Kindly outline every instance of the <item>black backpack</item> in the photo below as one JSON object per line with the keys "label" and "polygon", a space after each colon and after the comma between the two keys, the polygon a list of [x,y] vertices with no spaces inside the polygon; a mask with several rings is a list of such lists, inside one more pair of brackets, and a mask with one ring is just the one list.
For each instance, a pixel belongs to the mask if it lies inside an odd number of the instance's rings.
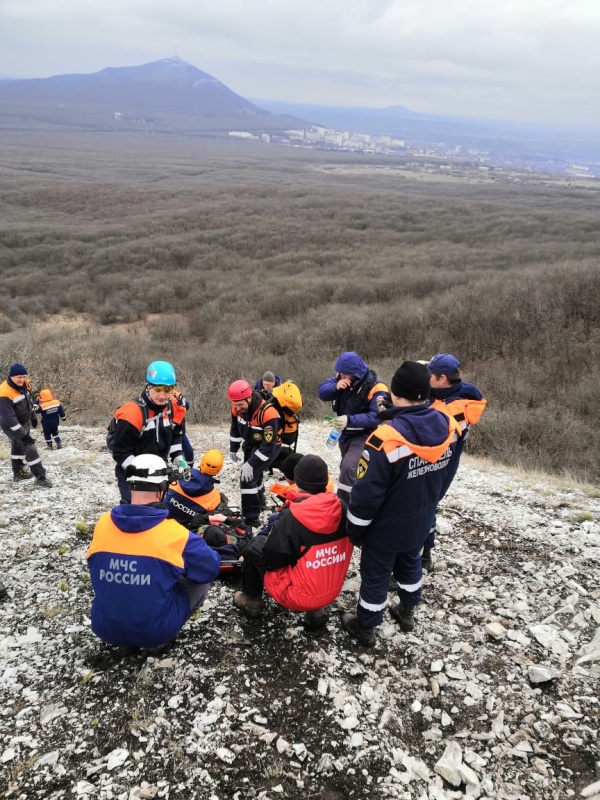
{"label": "black backpack", "polygon": [[[114,415],[107,427],[106,442],[107,449],[112,453],[113,452],[115,435],[118,420]],[[142,427],[138,434],[139,438],[142,435],[148,418],[148,408],[146,403],[140,396],[132,400],[139,406],[142,411],[143,418]],[[169,416],[171,412],[171,404],[169,400]]]}

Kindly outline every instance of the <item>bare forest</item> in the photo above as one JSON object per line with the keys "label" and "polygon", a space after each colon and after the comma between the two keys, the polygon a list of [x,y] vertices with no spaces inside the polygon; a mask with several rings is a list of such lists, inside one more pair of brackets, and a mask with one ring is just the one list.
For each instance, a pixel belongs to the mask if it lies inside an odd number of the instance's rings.
{"label": "bare forest", "polygon": [[161,357],[172,361],[191,404],[192,423],[227,423],[225,387],[238,376],[254,380],[267,368],[299,383],[305,399],[305,418],[319,419],[327,410],[315,392],[342,350],[355,350],[387,381],[403,359],[429,358],[438,351],[452,352],[462,361],[464,377],[482,389],[490,404],[470,444],[471,452],[503,463],[561,474],[592,483],[600,479],[600,268],[600,190],[595,185],[535,177],[517,182],[471,169],[463,179],[411,172],[400,159],[205,141],[182,137],[39,132],[4,131],[0,143],[0,370],[16,360],[28,364],[36,389],[49,385],[64,402],[71,422],[105,424],[114,408],[140,390],[147,362]]}

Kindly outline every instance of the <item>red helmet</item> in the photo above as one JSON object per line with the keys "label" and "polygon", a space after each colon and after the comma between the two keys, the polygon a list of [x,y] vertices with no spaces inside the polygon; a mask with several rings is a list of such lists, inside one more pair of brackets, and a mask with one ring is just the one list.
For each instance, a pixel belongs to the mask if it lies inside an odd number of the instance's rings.
{"label": "red helmet", "polygon": [[252,394],[252,386],[245,380],[242,379],[232,382],[228,388],[227,393],[228,399],[232,402],[234,402],[249,398]]}

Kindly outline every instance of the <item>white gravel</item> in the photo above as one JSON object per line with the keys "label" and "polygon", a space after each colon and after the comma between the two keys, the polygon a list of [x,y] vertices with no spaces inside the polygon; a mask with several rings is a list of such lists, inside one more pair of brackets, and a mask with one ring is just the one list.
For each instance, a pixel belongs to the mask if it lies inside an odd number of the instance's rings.
{"label": "white gravel", "polygon": [[[403,635],[389,615],[379,630],[376,649],[368,652],[351,641],[341,629],[336,608],[324,632],[305,634],[299,617],[270,603],[262,620],[248,622],[230,605],[235,580],[219,580],[200,616],[188,623],[175,643],[159,652],[124,653],[105,646],[91,635],[89,619],[91,596],[85,554],[95,519],[119,499],[101,429],[61,426],[65,449],[42,454],[55,488],[44,490],[11,481],[7,447],[0,441],[0,575],[10,593],[0,605],[0,796],[19,800],[66,798],[304,798],[389,797],[440,800],[447,798],[600,798],[599,704],[597,695],[600,670],[600,494],[538,476],[520,475],[466,458],[442,509],[435,573],[428,576],[414,634]],[[325,447],[326,430],[304,422],[299,450],[324,455],[335,478],[338,455]],[[211,446],[227,452],[227,428],[190,427],[197,455]],[[356,555],[337,608],[352,609],[358,587]],[[236,503],[239,466],[226,461],[220,487]]]}

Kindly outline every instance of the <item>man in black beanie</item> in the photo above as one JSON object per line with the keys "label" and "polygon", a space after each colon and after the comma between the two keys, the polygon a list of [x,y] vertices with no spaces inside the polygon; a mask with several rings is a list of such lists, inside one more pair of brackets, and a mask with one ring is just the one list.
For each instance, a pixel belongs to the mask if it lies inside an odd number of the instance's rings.
{"label": "man in black beanie", "polygon": [[329,477],[326,463],[317,455],[306,455],[299,460],[293,473],[297,489],[287,492],[285,507],[278,515],[271,529],[265,529],[255,538],[245,552],[242,570],[242,590],[235,593],[233,603],[250,618],[258,618],[263,611],[262,593],[263,587],[278,604],[290,610],[305,612],[304,625],[309,630],[316,630],[324,625],[328,618],[325,607],[336,599],[343,585],[352,554],[352,546],[346,533],[346,513],[344,504],[335,494],[326,491]]}
{"label": "man in black beanie", "polygon": [[356,614],[346,613],[342,615],[342,624],[345,630],[361,644],[371,647],[375,644],[375,629],[383,620],[390,574],[396,579],[400,603],[391,607],[390,612],[404,632],[414,629],[414,611],[421,599],[422,580],[421,551],[434,517],[444,476],[461,430],[453,418],[429,406],[430,385],[428,367],[413,361],[405,361],[395,373],[391,383],[392,407],[381,413],[380,418],[385,420],[368,438],[357,468],[357,479],[352,489],[348,512],[348,531],[351,541],[362,548],[360,569],[361,583]]}

